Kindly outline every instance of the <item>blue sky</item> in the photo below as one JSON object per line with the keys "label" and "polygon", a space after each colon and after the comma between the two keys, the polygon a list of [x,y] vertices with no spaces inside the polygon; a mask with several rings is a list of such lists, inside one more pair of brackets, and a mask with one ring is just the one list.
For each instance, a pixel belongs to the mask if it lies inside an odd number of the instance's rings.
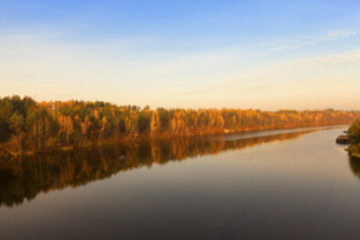
{"label": "blue sky", "polygon": [[0,1],[0,96],[16,94],[33,96],[39,101],[76,99],[109,101],[120,105],[131,104],[154,107],[217,108],[257,108],[270,110],[285,109],[313,109],[317,108],[360,109],[360,101],[357,91],[360,87],[360,3],[356,1],[140,1],[15,1]]}

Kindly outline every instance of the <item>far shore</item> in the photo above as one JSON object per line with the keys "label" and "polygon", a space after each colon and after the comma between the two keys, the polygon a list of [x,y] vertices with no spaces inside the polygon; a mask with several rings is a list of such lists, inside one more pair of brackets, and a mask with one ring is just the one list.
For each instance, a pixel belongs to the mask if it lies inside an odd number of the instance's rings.
{"label": "far shore", "polygon": [[[253,134],[267,132],[271,133],[267,135],[273,135],[282,133],[284,132],[280,130],[295,132],[302,130],[317,129],[321,130],[331,128],[343,128],[349,126],[349,124],[331,124],[329,125],[322,125],[302,127],[287,127],[283,128],[261,129],[245,129],[237,131],[235,130],[225,129],[222,131],[212,131],[181,134],[174,134],[142,135],[135,136],[131,137],[127,137],[120,139],[112,139],[107,141],[95,142],[89,142],[82,144],[73,145],[69,145],[47,148],[40,149],[36,151],[24,151],[21,153],[13,152],[5,149],[6,144],[0,145],[0,159],[5,159],[15,157],[31,156],[38,153],[46,153],[58,151],[64,152],[77,150],[95,147],[100,147],[118,144],[135,144],[143,141],[147,141],[168,140],[178,138],[199,137],[222,136],[226,135],[230,136],[234,134]],[[275,132],[280,131],[282,132]]]}

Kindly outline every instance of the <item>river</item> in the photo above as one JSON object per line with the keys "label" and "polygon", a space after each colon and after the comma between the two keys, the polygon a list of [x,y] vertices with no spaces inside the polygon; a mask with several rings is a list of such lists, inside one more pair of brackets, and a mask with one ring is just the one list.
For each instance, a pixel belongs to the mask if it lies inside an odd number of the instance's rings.
{"label": "river", "polygon": [[331,128],[312,128],[272,131],[209,137],[183,138],[145,142],[87,150],[46,154],[0,162],[0,239],[189,239],[358,239],[360,234],[360,160],[350,159],[344,150],[344,146],[335,144],[335,139],[346,127]]}

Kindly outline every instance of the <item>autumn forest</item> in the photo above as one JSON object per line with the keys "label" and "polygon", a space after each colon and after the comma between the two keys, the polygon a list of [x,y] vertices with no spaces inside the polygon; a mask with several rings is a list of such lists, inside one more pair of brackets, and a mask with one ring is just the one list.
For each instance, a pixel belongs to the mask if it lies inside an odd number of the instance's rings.
{"label": "autumn forest", "polygon": [[269,111],[232,109],[168,109],[160,108],[153,110],[148,107],[141,108],[136,106],[120,106],[105,102],[65,101],[37,102],[29,97],[12,96],[0,98],[0,156],[14,156],[57,149],[71,149],[75,147],[79,147],[138,140],[167,138],[177,136],[188,136],[217,134],[290,128],[346,124],[360,117],[360,111],[337,111],[332,109],[312,111],[308,110],[304,111],[284,110],[273,112]]}

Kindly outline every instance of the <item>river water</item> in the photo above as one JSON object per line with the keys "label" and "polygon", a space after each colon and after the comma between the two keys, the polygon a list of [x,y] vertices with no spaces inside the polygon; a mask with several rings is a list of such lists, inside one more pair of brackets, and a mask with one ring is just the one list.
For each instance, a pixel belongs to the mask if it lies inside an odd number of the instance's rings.
{"label": "river water", "polygon": [[14,159],[0,162],[0,239],[7,239],[285,239],[358,239],[360,235],[360,160],[350,159],[344,150],[344,146],[335,144],[335,139],[347,127],[333,128],[314,128],[272,131],[211,137],[185,138],[128,144],[124,146],[111,146],[100,149],[90,149],[73,152],[39,155],[22,159]]}

